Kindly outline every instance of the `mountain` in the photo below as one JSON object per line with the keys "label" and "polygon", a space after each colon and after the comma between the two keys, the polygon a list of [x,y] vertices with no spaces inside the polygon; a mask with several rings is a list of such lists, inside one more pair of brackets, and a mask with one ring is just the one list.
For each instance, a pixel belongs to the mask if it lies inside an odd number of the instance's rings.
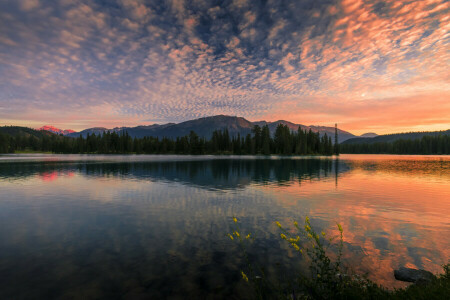
{"label": "mountain", "polygon": [[28,137],[33,136],[37,138],[41,138],[45,136],[51,136],[54,134],[50,132],[43,130],[37,130],[25,127],[15,126],[2,126],[4,127],[0,127],[0,133],[16,137],[20,136],[23,137]]}
{"label": "mountain", "polygon": [[47,131],[60,135],[58,134],[67,135],[72,133],[76,133],[75,132],[74,130],[63,130],[52,126],[46,125],[42,127],[37,129],[39,131]]}
{"label": "mountain", "polygon": [[370,132],[371,133],[365,133],[360,136],[361,137],[368,138],[372,138],[378,136],[378,134]]}
{"label": "mountain", "polygon": [[[278,124],[283,124],[288,126],[292,131],[296,131],[300,127],[304,130],[310,129],[314,132],[318,132],[322,135],[326,133],[329,136],[334,137],[334,127],[314,126],[307,126],[290,122],[283,120],[272,122],[261,121],[255,122],[251,122],[242,117],[221,115],[207,117],[186,121],[181,123],[155,124],[146,126],[126,127],[110,129],[102,128],[95,128],[87,129],[77,133],[72,133],[67,136],[77,137],[81,134],[84,138],[88,134],[100,134],[106,131],[115,132],[127,132],[132,137],[136,137],[141,138],[147,136],[175,138],[181,136],[185,136],[189,134],[191,130],[195,132],[200,136],[208,139],[211,137],[214,130],[219,130],[228,129],[230,136],[237,136],[239,133],[242,138],[251,132],[252,128],[256,125],[263,126],[267,124],[272,135],[274,134]],[[356,136],[348,132],[338,129],[338,141],[341,142]]]}
{"label": "mountain", "polygon": [[175,138],[175,137],[188,135],[192,131],[196,132],[200,136],[208,139],[211,137],[214,130],[224,129],[228,129],[230,135],[235,136],[239,134],[243,136],[251,132],[253,126],[251,122],[241,117],[219,115],[217,116],[201,118],[167,126],[166,124],[154,129],[154,136]]}
{"label": "mountain", "polygon": [[293,131],[297,131],[299,127],[299,126],[304,130],[309,130],[309,127],[304,125],[299,124],[295,124],[291,122],[283,120],[280,120],[272,122],[261,121],[253,122],[251,126],[258,125],[261,127],[267,125],[268,125],[270,133],[273,135],[275,133],[276,129],[279,124],[285,125]]}
{"label": "mountain", "polygon": [[[322,136],[325,132],[327,135],[332,137],[334,144],[334,139],[335,129],[334,127],[316,126],[309,126],[313,132],[320,132]],[[338,128],[338,143],[340,143],[348,139],[353,138],[356,136],[354,135],[349,132],[342,130]]]}
{"label": "mountain", "polygon": [[230,135],[245,134],[250,133],[253,126],[252,123],[244,119],[245,118],[232,117],[220,115],[220,116],[209,117],[192,120],[176,124],[175,123],[161,124],[163,125],[155,124],[146,126],[128,127],[124,127],[111,129],[101,128],[93,128],[84,130],[78,133],[71,134],[68,136],[76,137],[80,135],[85,136],[88,134],[100,134],[107,131],[112,132],[128,132],[129,136],[141,138],[147,136],[151,136],[161,138],[165,137],[170,138],[175,138],[181,136],[185,136],[189,134],[191,130],[196,132],[199,136],[209,138],[211,137],[214,130],[228,128]]}
{"label": "mountain", "polygon": [[109,129],[102,127],[96,127],[92,128],[86,129],[85,130],[78,132],[69,133],[67,136],[72,137],[79,137],[80,135],[84,137],[85,137],[89,134],[90,135],[96,134],[94,135],[100,135],[107,131],[112,132],[116,131],[117,132],[121,130],[117,129]]}
{"label": "mountain", "polygon": [[[307,132],[310,128],[313,132],[319,132],[322,137],[325,133],[333,138],[335,133],[335,127],[317,126],[312,125],[308,126],[300,124],[296,124],[288,121],[283,120],[279,120],[274,122],[270,122],[262,121],[254,122],[251,124],[261,126],[268,125],[271,135],[274,134],[278,125],[281,124],[288,126],[292,131],[297,131],[300,126],[302,130],[307,130]],[[338,129],[338,141],[339,143],[356,136],[344,130]]]}
{"label": "mountain", "polygon": [[384,143],[390,143],[400,139],[408,139],[412,140],[416,139],[420,139],[424,136],[450,135],[450,129],[445,131],[423,132],[415,132],[403,133],[383,135],[379,135],[375,137],[358,137],[346,140],[341,144],[363,144]]}

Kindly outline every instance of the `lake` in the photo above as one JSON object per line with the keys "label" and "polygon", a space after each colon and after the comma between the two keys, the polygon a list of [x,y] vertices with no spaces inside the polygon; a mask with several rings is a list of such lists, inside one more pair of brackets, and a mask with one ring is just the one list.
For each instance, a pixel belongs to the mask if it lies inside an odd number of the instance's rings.
{"label": "lake", "polygon": [[273,277],[288,277],[299,268],[308,274],[305,264],[279,236],[280,231],[274,222],[278,221],[290,228],[294,220],[301,222],[308,215],[315,230],[336,234],[336,223],[342,224],[344,231],[344,266],[357,274],[366,274],[371,279],[390,288],[405,286],[393,278],[393,269],[401,265],[425,269],[437,273],[450,258],[450,156],[343,155],[339,157],[280,157],[117,155],[1,155],[0,160],[0,299],[73,298],[93,299],[206,298],[246,298],[249,288],[241,278],[240,271],[246,265],[238,245],[227,236],[233,226],[233,216],[237,217],[242,231],[251,233],[257,237],[248,249],[252,261],[262,264]]}

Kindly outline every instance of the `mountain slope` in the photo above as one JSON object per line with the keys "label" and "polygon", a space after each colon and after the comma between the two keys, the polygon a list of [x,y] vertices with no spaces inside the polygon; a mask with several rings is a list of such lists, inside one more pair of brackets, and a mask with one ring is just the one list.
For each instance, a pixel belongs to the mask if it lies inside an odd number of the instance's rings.
{"label": "mountain slope", "polygon": [[378,136],[378,134],[371,132],[367,133],[365,133],[360,136],[360,137],[371,138]]}
{"label": "mountain slope", "polygon": [[100,135],[108,131],[116,131],[113,129],[109,129],[102,127],[96,127],[92,128],[86,129],[80,132],[74,132],[67,135],[67,136],[72,137],[79,137],[80,135],[84,137],[85,137],[89,134],[90,135],[96,134],[94,135]]}
{"label": "mountain slope", "polygon": [[191,130],[195,132],[201,137],[210,138],[214,130],[219,130],[228,129],[230,135],[235,136],[239,134],[243,136],[251,132],[253,127],[252,123],[241,117],[233,117],[220,115],[218,116],[208,117],[187,121],[162,128],[157,128],[154,131],[154,136],[161,137],[171,137],[171,138],[188,135]]}
{"label": "mountain slope", "polygon": [[[274,122],[268,122],[264,121],[254,122],[253,124],[261,126],[268,125],[271,135],[274,134],[278,125],[281,124],[288,126],[292,131],[297,131],[299,127],[303,130],[308,131],[310,128],[314,132],[319,132],[322,137],[325,133],[330,137],[334,138],[335,131],[335,127],[317,126],[312,125],[308,126],[300,124],[296,124],[288,121],[283,120],[279,120]],[[348,139],[355,137],[356,136],[349,132],[339,129],[338,130],[338,141],[339,143]]]}
{"label": "mountain slope", "polygon": [[359,137],[346,140],[341,144],[365,144],[382,143],[382,142],[386,143],[390,143],[400,139],[409,139],[413,140],[422,138],[424,136],[450,135],[450,130],[445,131],[425,132],[416,132],[402,133],[385,135],[381,135],[374,137],[370,138],[366,137]]}
{"label": "mountain slope", "polygon": [[49,136],[54,135],[54,134],[48,131],[41,131],[25,127],[15,126],[2,126],[4,127],[0,127],[0,133],[5,134],[16,137],[20,136],[23,137],[28,137],[33,136],[39,138],[41,138],[45,136]]}
{"label": "mountain slope", "polygon": [[51,132],[55,134],[56,134],[60,135],[58,134],[67,135],[72,133],[76,133],[75,132],[74,130],[64,130],[57,128],[53,126],[46,125],[42,127],[37,129],[38,131],[42,131],[43,130]]}

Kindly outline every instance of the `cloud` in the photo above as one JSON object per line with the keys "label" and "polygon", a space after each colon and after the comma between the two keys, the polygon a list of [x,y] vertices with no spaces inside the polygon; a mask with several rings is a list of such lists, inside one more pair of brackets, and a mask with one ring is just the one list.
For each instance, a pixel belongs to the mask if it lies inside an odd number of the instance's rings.
{"label": "cloud", "polygon": [[[369,128],[389,131],[404,130],[420,125],[426,128],[444,128],[450,126],[444,117],[450,114],[448,104],[450,75],[447,69],[449,60],[449,3],[445,1],[337,1],[333,5],[315,1],[268,1],[263,4],[247,1],[232,1],[219,7],[208,2],[194,1],[149,2],[134,0],[119,0],[102,3],[82,0],[53,2],[20,1],[18,11],[10,0],[0,3],[0,73],[4,79],[0,84],[0,123],[23,121],[47,123],[49,119],[63,121],[66,115],[80,129],[92,124],[97,117],[98,125],[120,122],[135,125],[149,120],[182,121],[192,118],[222,113],[243,116],[253,120],[282,118],[309,124],[333,124],[337,122],[349,130],[364,131]],[[430,98],[441,107],[427,105]],[[32,115],[33,111],[46,112]],[[402,123],[396,116],[400,112]]]}
{"label": "cloud", "polygon": [[38,7],[39,7],[39,0],[19,0],[19,4],[21,9],[25,11],[30,11]]}

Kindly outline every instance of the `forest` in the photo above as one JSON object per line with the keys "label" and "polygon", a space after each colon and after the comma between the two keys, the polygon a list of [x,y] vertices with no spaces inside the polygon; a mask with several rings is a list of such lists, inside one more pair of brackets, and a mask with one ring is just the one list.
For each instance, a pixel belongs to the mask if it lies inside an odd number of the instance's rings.
{"label": "forest", "polygon": [[446,154],[450,154],[450,135],[442,134],[432,136],[425,136],[415,139],[399,139],[392,142],[361,143],[351,144],[344,143],[339,145],[342,153],[353,154],[422,154],[426,155],[435,154],[439,155]]}
{"label": "forest", "polygon": [[208,140],[191,131],[189,135],[174,139],[166,138],[159,139],[154,137],[132,138],[127,133],[105,132],[101,135],[89,135],[85,138],[81,137],[75,138],[52,134],[44,133],[37,131],[33,132],[26,128],[26,134],[10,134],[17,128],[5,127],[0,132],[0,153],[12,153],[24,151],[37,152],[65,153],[69,154],[82,153],[115,154],[190,154],[194,155],[209,154],[219,154],[252,155],[257,154],[268,155],[272,154],[287,155],[332,155],[338,153],[338,145],[327,135],[320,136],[318,132],[304,131],[300,128],[296,131],[291,131],[286,125],[279,124],[272,138],[267,125],[262,127],[256,125],[252,130],[252,134],[248,134],[244,137],[230,135],[227,129],[214,131],[212,137]]}

